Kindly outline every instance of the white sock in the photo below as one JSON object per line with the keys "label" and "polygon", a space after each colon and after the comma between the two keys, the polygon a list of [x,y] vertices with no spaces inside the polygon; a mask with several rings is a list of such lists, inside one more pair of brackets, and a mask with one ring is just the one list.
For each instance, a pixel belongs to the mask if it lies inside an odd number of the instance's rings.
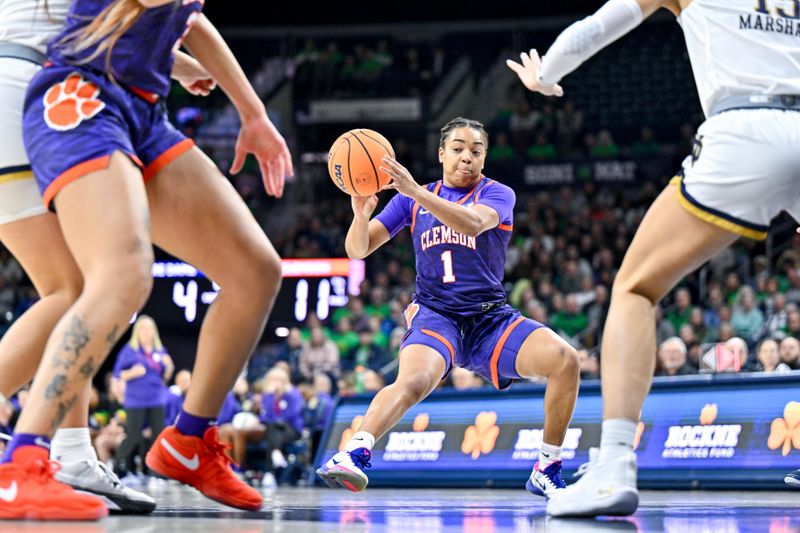
{"label": "white sock", "polygon": [[628,419],[620,418],[618,419],[603,420],[602,427],[599,461],[602,461],[616,458],[625,453],[632,452],[634,442],[637,422]]}
{"label": "white sock", "polygon": [[539,462],[540,470],[547,468],[551,464],[560,460],[561,454],[561,446],[554,445],[543,443],[539,455]]}
{"label": "white sock", "polygon": [[65,463],[76,462],[83,460],[97,460],[96,453],[92,446],[89,430],[88,428],[66,428],[57,430],[51,442],[50,453],[50,459]]}
{"label": "white sock", "polygon": [[361,447],[366,448],[371,451],[374,446],[376,438],[368,432],[364,431],[359,431],[353,435],[353,436],[345,447],[345,451],[351,451]]}

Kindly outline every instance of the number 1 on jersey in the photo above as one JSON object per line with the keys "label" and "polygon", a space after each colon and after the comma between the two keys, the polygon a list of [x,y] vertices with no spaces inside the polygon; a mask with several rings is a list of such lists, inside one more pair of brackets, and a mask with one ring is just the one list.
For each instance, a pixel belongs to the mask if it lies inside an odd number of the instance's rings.
{"label": "number 1 on jersey", "polygon": [[453,271],[452,257],[452,253],[449,249],[441,254],[441,259],[443,263],[444,267],[444,275],[442,279],[443,283],[452,283],[456,281],[456,278]]}

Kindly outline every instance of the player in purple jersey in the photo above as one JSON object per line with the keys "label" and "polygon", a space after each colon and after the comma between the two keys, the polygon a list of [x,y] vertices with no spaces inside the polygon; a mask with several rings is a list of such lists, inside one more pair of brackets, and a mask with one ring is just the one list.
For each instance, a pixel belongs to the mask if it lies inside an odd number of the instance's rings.
{"label": "player in purple jersey", "polygon": [[280,259],[239,196],[208,158],[169,124],[161,100],[166,94],[172,58],[184,37],[184,44],[232,100],[242,120],[232,171],[237,173],[249,152],[259,161],[267,192],[280,197],[286,175],[291,173],[291,160],[284,141],[269,121],[263,106],[221,37],[200,11],[203,2],[188,0],[75,0],[64,33],[51,44],[51,64],[33,77],[25,102],[24,141],[47,206],[55,208],[61,229],[84,279],[83,292],[54,329],[14,436],[0,463],[0,488],[13,487],[13,500],[0,497],[0,516],[7,501],[11,507],[22,501],[33,507],[46,501],[47,511],[19,515],[49,518],[69,515],[69,509],[58,508],[59,497],[67,488],[55,482],[49,467],[34,474],[26,467],[46,452],[47,440],[127,326],[131,314],[143,306],[151,286],[152,242],[200,268],[222,288],[204,322],[198,346],[194,380],[176,427],[164,429],[147,458],[150,468],[198,488],[202,493],[229,505],[249,509],[259,509],[264,498],[233,475],[212,423],[226,395],[260,335],[280,283]]}
{"label": "player in purple jersey", "polygon": [[443,180],[423,186],[418,185],[406,169],[392,158],[384,158],[381,168],[393,178],[385,188],[399,191],[379,215],[369,220],[377,204],[377,197],[352,197],[354,217],[346,238],[346,251],[351,258],[364,258],[395,236],[403,228],[409,225],[416,255],[417,285],[415,300],[404,310],[408,329],[400,348],[398,379],[375,396],[358,431],[342,451],[332,457],[317,473],[330,487],[343,486],[352,491],[362,491],[369,481],[362,469],[370,466],[371,450],[376,440],[397,423],[408,410],[429,395],[456,365],[473,371],[490,381],[498,389],[505,389],[517,378],[546,377],[544,444],[526,486],[532,492],[546,496],[565,486],[561,473],[560,448],[574,407],[580,379],[576,350],[547,327],[524,317],[506,303],[502,281],[507,247],[513,227],[514,191],[482,174],[489,139],[480,122],[457,117],[442,128],[439,155],[443,170]]}

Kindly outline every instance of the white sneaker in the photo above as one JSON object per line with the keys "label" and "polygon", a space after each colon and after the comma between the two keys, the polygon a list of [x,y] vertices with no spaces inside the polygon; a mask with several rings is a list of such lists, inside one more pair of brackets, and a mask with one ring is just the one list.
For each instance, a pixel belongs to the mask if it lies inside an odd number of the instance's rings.
{"label": "white sneaker", "polygon": [[265,472],[261,481],[261,486],[266,489],[273,490],[277,488],[277,482],[275,477],[272,472]]}
{"label": "white sneaker", "polygon": [[274,468],[284,468],[288,467],[288,463],[286,459],[281,450],[276,449],[272,451],[271,456],[272,463]]}
{"label": "white sneaker", "polygon": [[623,516],[633,514],[638,507],[638,492],[636,486],[637,475],[636,456],[632,451],[609,460],[601,461],[597,460],[598,454],[590,452],[591,461],[586,468],[582,468],[584,473],[578,481],[564,489],[549,494],[547,514],[557,517],[591,517],[600,515]]}
{"label": "white sneaker", "polygon": [[61,463],[61,468],[56,474],[56,479],[80,491],[92,494],[101,497],[105,502],[109,510],[121,513],[138,514],[146,514],[152,512],[156,506],[155,500],[148,495],[131,489],[125,486],[109,467],[99,460],[83,460],[75,462]]}
{"label": "white sneaker", "polygon": [[370,467],[371,453],[367,448],[359,448],[349,452],[343,451],[336,454],[324,465],[320,468],[316,470],[317,475],[324,481],[327,486],[332,488],[343,487],[354,492],[359,492],[365,489],[368,483],[368,478],[362,469]]}

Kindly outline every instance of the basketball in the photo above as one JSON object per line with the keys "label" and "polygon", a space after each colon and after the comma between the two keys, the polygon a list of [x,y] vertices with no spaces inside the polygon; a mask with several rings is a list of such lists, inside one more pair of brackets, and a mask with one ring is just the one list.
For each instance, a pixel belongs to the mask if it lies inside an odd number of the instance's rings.
{"label": "basketball", "polygon": [[395,156],[395,152],[387,139],[377,132],[367,129],[354,129],[343,134],[334,142],[329,152],[328,170],[331,178],[338,188],[352,196],[369,196],[377,193],[391,178],[385,173],[380,171],[381,161],[384,155]]}

